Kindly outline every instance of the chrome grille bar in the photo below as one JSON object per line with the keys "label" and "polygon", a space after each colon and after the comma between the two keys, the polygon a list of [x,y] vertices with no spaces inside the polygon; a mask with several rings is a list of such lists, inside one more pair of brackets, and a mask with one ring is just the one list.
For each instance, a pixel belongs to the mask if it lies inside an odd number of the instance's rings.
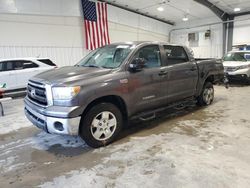
{"label": "chrome grille bar", "polygon": [[40,106],[42,106],[44,107],[48,105],[48,103],[46,94],[46,90],[45,85],[37,82],[31,81],[28,82],[27,91],[27,95],[29,100],[34,103]]}

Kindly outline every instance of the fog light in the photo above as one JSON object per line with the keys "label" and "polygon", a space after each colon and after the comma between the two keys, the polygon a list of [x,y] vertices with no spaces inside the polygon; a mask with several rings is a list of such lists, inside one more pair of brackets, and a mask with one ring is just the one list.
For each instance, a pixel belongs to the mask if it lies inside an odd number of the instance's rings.
{"label": "fog light", "polygon": [[55,122],[54,124],[54,128],[59,131],[63,131],[64,129],[63,124],[60,122]]}

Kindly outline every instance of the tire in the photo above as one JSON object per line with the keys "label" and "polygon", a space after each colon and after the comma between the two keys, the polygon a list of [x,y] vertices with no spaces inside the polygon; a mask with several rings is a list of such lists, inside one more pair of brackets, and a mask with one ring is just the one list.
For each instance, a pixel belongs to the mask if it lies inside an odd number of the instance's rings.
{"label": "tire", "polygon": [[113,142],[121,130],[123,125],[123,120],[122,115],[119,109],[114,105],[110,103],[101,103],[94,106],[88,111],[84,117],[82,117],[79,134],[82,139],[91,147],[96,148],[105,146]]}
{"label": "tire", "polygon": [[248,77],[246,81],[246,85],[250,85],[250,77]]}
{"label": "tire", "polygon": [[212,83],[210,82],[205,82],[204,86],[203,87],[202,91],[200,95],[197,99],[197,104],[200,106],[205,106],[209,105],[213,102],[214,98],[214,88]]}

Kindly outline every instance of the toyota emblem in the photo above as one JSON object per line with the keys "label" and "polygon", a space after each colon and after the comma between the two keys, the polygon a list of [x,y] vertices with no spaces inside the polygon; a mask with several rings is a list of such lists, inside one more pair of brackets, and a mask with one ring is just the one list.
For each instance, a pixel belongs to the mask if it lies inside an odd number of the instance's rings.
{"label": "toyota emblem", "polygon": [[35,90],[33,90],[35,89],[31,90],[31,96],[33,96],[33,98],[36,94]]}

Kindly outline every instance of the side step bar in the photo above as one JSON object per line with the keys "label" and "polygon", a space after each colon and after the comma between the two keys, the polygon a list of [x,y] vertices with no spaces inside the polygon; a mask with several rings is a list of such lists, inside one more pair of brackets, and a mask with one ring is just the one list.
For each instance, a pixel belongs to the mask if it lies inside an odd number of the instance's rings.
{"label": "side step bar", "polygon": [[143,121],[148,121],[154,119],[155,119],[156,115],[155,111],[153,114],[152,112],[152,115],[147,117],[145,116],[143,117],[142,115],[139,119]]}
{"label": "side step bar", "polygon": [[[149,111],[143,112],[134,116],[133,116],[129,119],[133,120],[140,119],[138,120],[146,121],[151,120],[156,118],[156,114],[163,111],[168,109],[171,108],[175,108],[176,110],[180,110],[185,108],[185,107],[195,103],[196,100],[192,97],[191,98],[187,98],[187,99],[183,101],[170,104],[164,107],[159,108]],[[180,108],[178,107],[179,105],[180,107]]]}

